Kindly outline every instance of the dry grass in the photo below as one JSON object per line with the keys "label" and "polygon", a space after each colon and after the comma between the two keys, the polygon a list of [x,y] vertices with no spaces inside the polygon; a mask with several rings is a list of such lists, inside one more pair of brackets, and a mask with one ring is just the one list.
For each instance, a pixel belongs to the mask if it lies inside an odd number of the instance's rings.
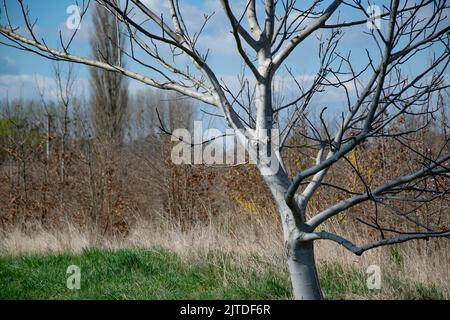
{"label": "dry grass", "polygon": [[[204,257],[212,250],[221,252],[225,255],[238,253],[243,256],[257,255],[278,266],[284,253],[281,231],[278,227],[277,219],[269,215],[243,215],[224,214],[210,218],[208,223],[199,223],[188,229],[181,227],[162,216],[155,220],[138,219],[126,237],[108,237],[98,236],[100,233],[93,229],[81,229],[68,225],[63,229],[46,229],[34,226],[33,234],[27,234],[16,228],[2,233],[0,239],[0,252],[17,255],[31,253],[79,252],[86,248],[107,248],[111,249],[164,247],[177,253],[182,257]],[[379,265],[384,276],[395,279],[402,283],[414,283],[438,287],[443,291],[446,297],[450,297],[450,289],[447,284],[450,283],[449,252],[449,242],[445,239],[429,241],[415,241],[392,247],[376,249],[365,253],[362,257],[358,257],[333,243],[324,241],[316,244],[316,253],[319,263],[324,264],[329,263],[352,268],[364,273],[369,265]],[[364,241],[364,237],[357,234],[347,234],[357,242]],[[378,298],[396,298],[395,292],[388,293],[384,291],[384,295]],[[347,298],[364,298],[351,295]]]}

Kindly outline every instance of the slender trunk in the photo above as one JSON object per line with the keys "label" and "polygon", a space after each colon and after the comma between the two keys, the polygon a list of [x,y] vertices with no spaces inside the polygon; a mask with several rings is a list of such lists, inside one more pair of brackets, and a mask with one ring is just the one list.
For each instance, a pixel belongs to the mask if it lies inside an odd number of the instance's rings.
{"label": "slender trunk", "polygon": [[278,206],[283,227],[284,238],[286,245],[289,270],[293,291],[294,299],[299,300],[319,300],[323,299],[316,268],[313,242],[299,240],[298,237],[301,233],[301,226],[304,226],[304,212],[299,208],[294,209],[298,211],[294,214],[291,208],[287,207],[284,197],[288,183],[288,177],[280,165],[278,173],[274,175],[264,176],[265,180],[269,187],[273,195]]}
{"label": "slender trunk", "polygon": [[265,76],[264,80],[258,82],[255,103],[257,111],[256,116],[256,130],[258,142],[257,154],[259,170],[267,184],[276,202],[280,212],[287,252],[289,270],[293,289],[294,298],[298,300],[319,300],[323,298],[317,274],[315,262],[313,243],[302,241],[298,238],[305,226],[305,212],[297,206],[291,209],[287,205],[285,201],[285,195],[290,182],[279,152],[279,133],[274,137],[278,140],[273,141],[272,131],[274,128],[272,98],[272,76],[269,70],[271,63],[269,47],[260,51],[258,55],[260,68],[259,73]]}
{"label": "slender trunk", "polygon": [[288,248],[288,263],[291,280],[293,291],[294,299],[299,300],[322,300],[323,298],[317,273],[314,253],[313,242],[296,242],[292,247]]}

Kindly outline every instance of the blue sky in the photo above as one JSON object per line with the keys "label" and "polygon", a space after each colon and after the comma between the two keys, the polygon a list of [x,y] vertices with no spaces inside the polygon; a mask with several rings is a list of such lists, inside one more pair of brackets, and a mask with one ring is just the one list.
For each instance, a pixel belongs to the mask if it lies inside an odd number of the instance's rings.
{"label": "blue sky", "polygon": [[[186,23],[195,30],[201,23],[202,13],[216,13],[206,29],[200,43],[200,48],[205,50],[209,46],[211,50],[209,62],[218,75],[226,81],[232,82],[240,68],[241,64],[230,33],[230,27],[223,14],[218,1],[212,0],[181,0],[182,11],[186,16]],[[22,52],[0,44],[0,97],[8,96],[13,99],[21,96],[28,98],[37,97],[36,85],[46,89],[51,97],[53,82],[51,74],[50,62],[36,55],[26,52]],[[76,1],[71,0],[29,0],[24,2],[29,6],[32,19],[38,18],[36,35],[44,38],[49,46],[57,46],[60,29],[66,37],[69,34],[65,24],[69,16],[66,9]],[[286,62],[300,80],[308,82],[317,70],[318,64],[317,52],[318,48],[318,41],[312,36]],[[353,29],[344,36],[340,45],[342,54],[352,51],[352,62],[358,67],[362,67],[366,60],[365,49],[375,53],[376,49],[368,36],[363,33],[368,29],[363,25]],[[93,31],[91,25],[89,16],[87,15],[72,46],[72,51],[76,54],[89,57],[89,33]],[[9,0],[9,16],[14,23],[23,26],[23,21],[20,10],[15,1]],[[79,90],[86,94],[88,79],[87,67],[79,66],[77,70],[79,81]],[[163,0],[145,0],[151,6],[167,15],[167,11]],[[362,15],[352,10],[343,10],[340,14],[341,19],[348,20],[357,18],[361,19]],[[325,98],[343,104],[343,96],[337,93],[330,92]],[[128,63],[129,68],[142,73],[148,74],[147,70],[137,64]],[[238,13],[244,7],[241,0],[232,0]],[[131,91],[143,88],[140,84],[130,80]],[[419,57],[414,64],[419,65],[425,63],[427,57]],[[388,5],[389,1],[371,1],[379,6]],[[2,9],[0,20],[4,25],[5,17]],[[280,77],[286,77],[286,73],[281,70]]]}
{"label": "blue sky", "polygon": [[[44,36],[49,41],[49,44],[55,44],[58,37],[58,31],[63,29],[65,22],[68,17],[66,11],[68,6],[74,4],[74,1],[68,0],[49,0],[51,1],[33,0],[35,1],[24,1],[30,7],[31,16],[37,20],[37,34],[42,37]],[[13,70],[17,73],[24,73],[32,70],[37,73],[45,74],[49,74],[49,63],[41,58],[37,57],[32,54],[23,52],[10,48],[4,46],[0,46],[0,50],[2,58],[7,57],[14,60]],[[9,5],[9,15],[12,21],[17,22],[18,25],[23,25],[22,13],[19,6],[13,1],[8,1]],[[80,44],[87,49],[84,37],[79,37],[76,45]],[[5,19],[2,9],[1,21],[3,25]],[[2,67],[0,72],[5,73]]]}

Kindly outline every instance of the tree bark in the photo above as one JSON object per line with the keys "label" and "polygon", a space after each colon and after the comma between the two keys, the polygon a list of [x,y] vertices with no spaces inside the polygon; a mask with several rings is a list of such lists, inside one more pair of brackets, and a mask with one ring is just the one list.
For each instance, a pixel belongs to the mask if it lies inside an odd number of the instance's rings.
{"label": "tree bark", "polygon": [[272,62],[270,56],[270,48],[263,48],[258,54],[260,75],[265,75],[263,80],[258,82],[255,102],[257,111],[256,118],[256,130],[258,142],[258,163],[260,172],[269,188],[277,204],[280,213],[287,253],[288,263],[294,298],[298,300],[319,300],[323,299],[315,263],[313,241],[306,242],[301,239],[302,231],[305,231],[305,208],[297,203],[290,209],[287,204],[285,198],[290,182],[288,175],[284,167],[278,147],[279,141],[272,141],[273,120],[272,89],[272,75],[269,69]]}
{"label": "tree bark", "polygon": [[301,242],[297,241],[295,242],[289,242],[287,250],[288,258],[288,263],[291,280],[293,291],[294,299],[299,300],[322,300],[323,298],[317,273],[315,260],[314,249],[312,241],[306,242]]}
{"label": "tree bark", "polygon": [[299,238],[302,232],[302,225],[304,228],[305,214],[304,209],[301,209],[298,205],[294,208],[295,212],[287,206],[284,198],[289,182],[287,175],[280,164],[278,172],[273,175],[267,175],[263,176],[277,204],[280,214],[282,223],[290,276],[293,290],[294,299],[299,300],[322,300],[323,297],[317,273],[313,241],[306,241]]}

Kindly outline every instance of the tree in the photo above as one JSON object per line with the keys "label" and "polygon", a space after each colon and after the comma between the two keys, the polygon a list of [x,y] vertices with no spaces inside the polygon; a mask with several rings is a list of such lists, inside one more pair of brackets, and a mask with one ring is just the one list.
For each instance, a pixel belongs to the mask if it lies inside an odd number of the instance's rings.
{"label": "tree", "polygon": [[[408,136],[412,130],[391,131],[393,122],[404,115],[433,117],[437,110],[431,102],[435,94],[449,88],[445,76],[448,64],[449,36],[450,27],[445,24],[445,11],[449,8],[444,0],[433,1],[421,0],[417,2],[394,0],[370,17],[362,1],[313,1],[308,4],[293,0],[265,0],[261,2],[246,0],[233,9],[229,0],[220,1],[234,39],[235,47],[245,67],[238,90],[223,81],[210,65],[208,51],[202,51],[198,43],[202,31],[212,16],[204,15],[204,22],[199,31],[189,30],[177,0],[166,1],[169,14],[163,15],[145,1],[134,0],[119,2],[103,0],[96,1],[124,25],[130,47],[127,54],[130,60],[148,69],[148,76],[102,60],[85,58],[69,53],[70,43],[61,42],[62,50],[51,49],[34,35],[30,17],[22,1],[18,0],[31,37],[23,37],[10,20],[0,30],[13,46],[38,53],[48,58],[74,62],[121,74],[155,88],[173,91],[217,108],[240,142],[257,158],[257,166],[273,196],[280,213],[294,295],[296,299],[322,299],[316,270],[313,244],[318,240],[334,241],[357,255],[371,249],[417,239],[450,236],[449,228],[437,229],[398,211],[393,202],[422,203],[448,196],[449,159],[448,140],[435,152],[422,153],[409,143]],[[361,144],[380,139],[393,139],[410,151],[416,161],[405,169],[404,174],[376,186],[369,185],[358,168],[353,167],[364,186],[363,191],[346,190],[347,197],[320,212],[310,212],[307,205],[319,188],[343,188],[326,182],[327,173],[339,162],[347,161],[350,154]],[[358,245],[338,235],[323,229],[324,222],[364,202],[373,202],[374,212],[361,212],[361,221],[381,234],[379,238],[370,243]],[[290,176],[283,163],[283,151],[295,125],[304,120],[309,124],[304,137],[315,154],[315,163]],[[312,38],[319,39],[318,70],[310,83],[298,79],[287,65],[298,62],[289,60]],[[334,90],[342,92],[347,103],[342,112],[334,111],[335,129],[325,119],[325,109],[319,109],[318,124],[306,118],[307,109],[319,108],[312,102],[317,95],[327,95]],[[373,45],[363,54],[354,59],[340,42],[344,34],[358,31],[367,24],[371,27],[366,32]],[[274,104],[274,84],[283,66],[297,85],[295,98],[281,105]],[[395,207],[392,213],[409,222],[411,230],[397,230],[395,226],[384,226],[380,221],[378,206]],[[316,57],[302,50],[303,57],[300,62],[309,63]],[[432,61],[426,65],[420,57],[425,54]],[[380,21],[385,28],[376,27]],[[342,16],[352,17],[342,21]],[[180,67],[181,62],[189,65]]]}
{"label": "tree", "polygon": [[[128,96],[126,80],[120,73],[94,68],[90,69],[92,91],[91,89],[91,105],[93,117],[93,122],[97,137],[101,140],[103,144],[118,146],[123,142],[124,134],[124,122],[126,115],[128,100]],[[118,20],[112,15],[101,5],[96,5],[92,15],[93,29],[90,40],[92,53],[94,59],[111,65],[123,66],[123,53],[124,39]]]}

